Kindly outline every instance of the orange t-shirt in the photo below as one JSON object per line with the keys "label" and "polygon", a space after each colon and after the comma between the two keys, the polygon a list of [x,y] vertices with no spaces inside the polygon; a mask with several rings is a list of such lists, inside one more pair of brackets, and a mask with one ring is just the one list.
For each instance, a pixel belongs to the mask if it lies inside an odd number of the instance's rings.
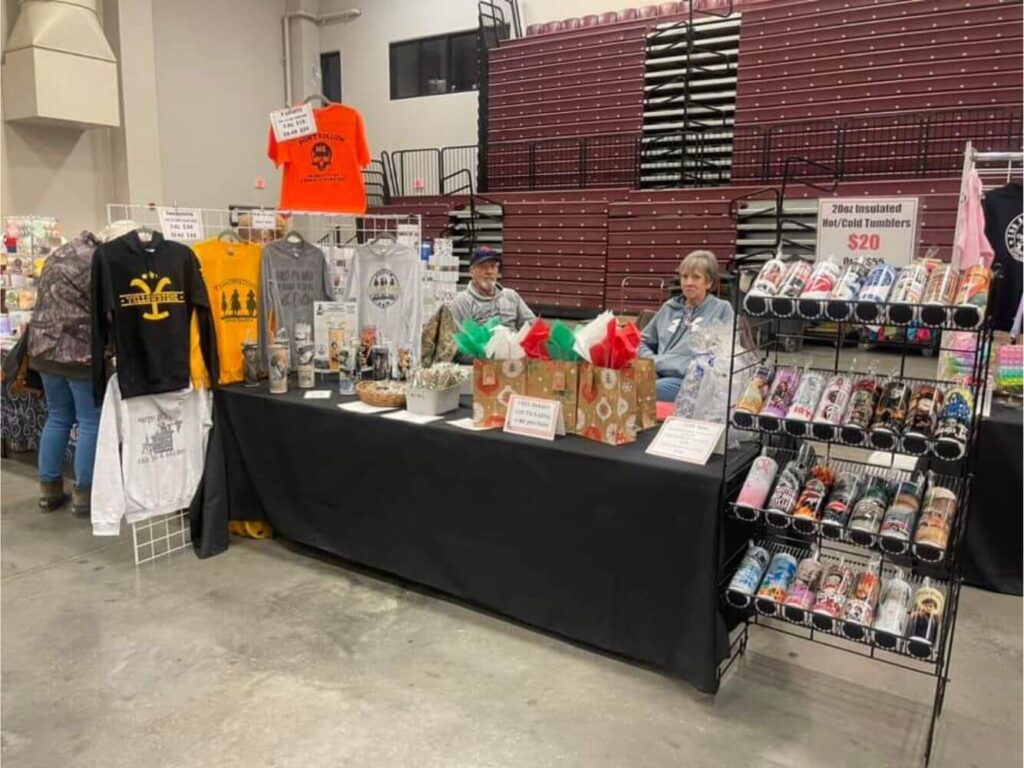
{"label": "orange t-shirt", "polygon": [[362,118],[358,111],[342,104],[332,104],[313,110],[318,132],[278,144],[271,129],[269,138],[268,155],[276,165],[284,168],[279,208],[290,211],[317,211],[362,214],[366,212],[366,195],[362,171],[370,162],[371,158],[365,137]]}

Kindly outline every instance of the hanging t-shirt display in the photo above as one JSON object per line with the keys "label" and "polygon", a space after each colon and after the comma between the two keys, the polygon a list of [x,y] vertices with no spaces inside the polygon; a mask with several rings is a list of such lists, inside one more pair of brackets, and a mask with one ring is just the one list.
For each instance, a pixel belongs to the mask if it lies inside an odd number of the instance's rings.
{"label": "hanging t-shirt display", "polygon": [[207,439],[212,423],[211,412],[212,400],[208,391],[192,388],[155,395],[147,395],[126,400],[122,399],[115,374],[104,398],[96,447],[96,462],[91,497],[91,517],[94,535],[118,535],[122,517],[131,523],[184,509],[190,505],[203,473]]}
{"label": "hanging t-shirt display", "polygon": [[[242,344],[247,341],[255,342],[258,338],[258,305],[261,250],[259,244],[212,239],[195,244],[193,249],[198,259],[211,304],[217,342],[220,385],[243,381],[243,371]],[[193,334],[191,366],[194,380],[196,370],[203,363],[197,337]]]}
{"label": "hanging t-shirt display", "polygon": [[94,395],[100,403],[106,387],[104,353],[109,340],[113,340],[121,395],[126,398],[185,389],[190,383],[190,320],[194,312],[197,320],[202,356],[207,370],[216,378],[218,372],[215,334],[208,295],[195,254],[185,245],[164,239],[160,232],[152,232],[145,244],[135,230],[99,246],[92,257],[92,351]]}
{"label": "hanging t-shirt display", "polygon": [[267,155],[278,166],[283,168],[280,209],[291,211],[317,211],[362,214],[366,212],[366,195],[362,169],[369,165],[371,158],[360,113],[354,109],[342,104],[333,103],[313,111],[318,133],[278,143],[271,129]]}
{"label": "hanging t-shirt display", "polygon": [[394,366],[402,369],[404,359],[419,360],[422,328],[421,283],[421,264],[418,254],[407,245],[387,239],[379,239],[356,248],[351,263],[345,295],[348,300],[358,299],[360,333],[363,344],[368,346],[381,345],[392,347]]}
{"label": "hanging t-shirt display", "polygon": [[312,327],[314,316],[314,301],[334,301],[331,273],[324,252],[293,233],[283,239],[274,241],[264,246],[261,261],[259,309],[259,335],[262,370],[269,370],[269,345],[282,329],[286,333],[290,346],[292,370],[297,360],[294,348],[295,327],[298,322]]}
{"label": "hanging t-shirt display", "polygon": [[984,200],[985,233],[994,251],[993,270],[1001,268],[1003,275],[995,290],[995,301],[992,307],[992,313],[995,330],[1010,330],[1022,295],[1024,256],[1022,241],[1024,222],[1022,215],[1022,193],[1024,189],[1020,183],[1012,183],[986,192]]}

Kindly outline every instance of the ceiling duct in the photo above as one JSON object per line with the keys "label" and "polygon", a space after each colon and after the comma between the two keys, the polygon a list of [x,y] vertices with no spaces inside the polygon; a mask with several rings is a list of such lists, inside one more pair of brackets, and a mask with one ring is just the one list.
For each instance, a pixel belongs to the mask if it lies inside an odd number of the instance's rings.
{"label": "ceiling duct", "polygon": [[84,128],[120,125],[117,61],[103,31],[96,12],[96,0],[21,0],[20,11],[4,50],[2,70],[2,87],[6,121],[25,121],[71,125]]}

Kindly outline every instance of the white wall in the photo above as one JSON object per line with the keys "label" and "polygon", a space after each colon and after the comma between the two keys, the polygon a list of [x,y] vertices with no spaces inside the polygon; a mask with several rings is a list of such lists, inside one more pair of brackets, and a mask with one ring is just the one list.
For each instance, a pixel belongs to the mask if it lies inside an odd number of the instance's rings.
{"label": "white wall", "polygon": [[[154,0],[153,5],[160,144],[164,179],[164,202],[197,207],[223,208],[232,203],[259,203],[276,206],[280,182],[278,173],[266,155],[268,113],[284,103],[283,47],[281,25],[285,0]],[[253,187],[257,177],[267,180],[267,189],[259,194]]]}
{"label": "white wall", "polygon": [[475,29],[477,25],[477,0],[321,0],[321,14],[356,7],[362,11],[362,16],[348,23],[331,24],[321,27],[320,42],[322,52],[340,51],[342,72],[342,98],[362,113],[372,154],[376,156],[385,150],[477,144],[477,93],[469,92],[396,100],[390,100],[389,43],[433,35]]}
{"label": "white wall", "polygon": [[[114,184],[110,128],[85,131],[66,127],[43,126],[3,122],[0,148],[0,215],[54,215],[58,217],[66,234],[76,233],[82,229],[92,229],[106,219],[105,206],[113,194]],[[0,43],[4,44],[17,15],[18,0],[4,0],[1,7]]]}

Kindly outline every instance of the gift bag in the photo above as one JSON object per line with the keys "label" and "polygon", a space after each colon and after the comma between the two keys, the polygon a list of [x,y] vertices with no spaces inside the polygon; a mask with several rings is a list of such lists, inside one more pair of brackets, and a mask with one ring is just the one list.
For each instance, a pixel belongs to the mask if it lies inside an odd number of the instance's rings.
{"label": "gift bag", "polygon": [[561,401],[566,431],[573,432],[576,423],[578,384],[578,366],[577,362],[551,360],[529,359],[527,369],[527,383],[526,394],[531,397]]}
{"label": "gift bag", "polygon": [[635,373],[637,400],[637,426],[639,431],[658,427],[657,414],[656,377],[655,363],[653,359],[637,359],[632,363]]}
{"label": "gift bag", "polygon": [[631,365],[619,370],[598,367],[582,361],[579,365],[579,381],[577,413],[574,433],[596,441],[612,445],[619,445],[634,442],[637,436],[637,368]]}
{"label": "gift bag", "polygon": [[505,360],[488,360],[476,359],[473,363],[473,425],[479,427],[500,427],[504,425],[509,402],[511,395],[525,395],[527,391],[527,368],[525,359]]}

